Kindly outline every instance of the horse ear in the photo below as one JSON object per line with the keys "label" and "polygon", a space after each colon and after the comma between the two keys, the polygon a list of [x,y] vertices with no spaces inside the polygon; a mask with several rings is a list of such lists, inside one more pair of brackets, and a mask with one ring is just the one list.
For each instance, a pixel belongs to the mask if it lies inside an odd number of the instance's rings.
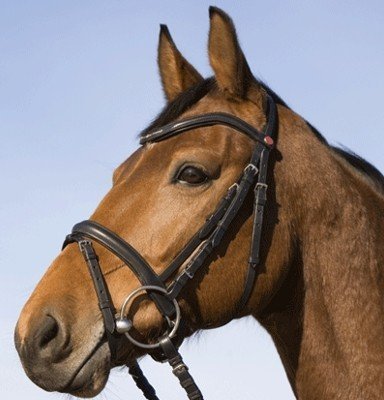
{"label": "horse ear", "polygon": [[217,83],[219,87],[227,96],[237,98],[245,98],[247,91],[251,84],[256,82],[249,67],[238,41],[234,24],[229,16],[219,8],[210,6],[209,10],[210,18],[210,23],[209,42],[208,47],[210,63],[214,71]]}
{"label": "horse ear", "polygon": [[178,95],[190,87],[202,81],[202,77],[192,65],[185,59],[177,48],[166,25],[160,25],[160,32],[158,50],[158,63],[163,89],[168,102],[172,100]]}

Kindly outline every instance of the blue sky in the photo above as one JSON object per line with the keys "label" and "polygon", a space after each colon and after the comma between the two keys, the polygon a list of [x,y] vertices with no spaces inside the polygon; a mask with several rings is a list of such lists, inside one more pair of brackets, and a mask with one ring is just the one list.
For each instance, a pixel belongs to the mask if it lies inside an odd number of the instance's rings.
{"label": "blue sky", "polygon": [[[138,146],[136,135],[155,115],[164,103],[157,72],[156,52],[159,23],[167,23],[176,42],[187,58],[206,76],[211,74],[206,53],[209,1],[80,1],[0,1],[0,166],[2,187],[0,209],[2,232],[0,239],[1,292],[0,332],[0,392],[5,400],[64,398],[43,392],[32,384],[23,373],[12,343],[13,328],[20,309],[60,247],[62,240],[73,224],[89,216],[111,184],[112,170]],[[254,73],[263,79],[297,111],[319,129],[331,143],[342,143],[367,159],[383,171],[384,97],[384,3],[380,1],[216,1],[234,19],[242,46]],[[277,355],[269,338],[255,322],[247,320],[233,323],[219,330],[206,333],[185,343],[183,353],[207,399],[293,399]],[[158,388],[159,394],[170,400],[182,398],[177,383],[167,367],[144,360],[143,366]],[[121,372],[115,372],[102,399],[140,398],[133,383]],[[235,346],[228,345],[235,337]]]}

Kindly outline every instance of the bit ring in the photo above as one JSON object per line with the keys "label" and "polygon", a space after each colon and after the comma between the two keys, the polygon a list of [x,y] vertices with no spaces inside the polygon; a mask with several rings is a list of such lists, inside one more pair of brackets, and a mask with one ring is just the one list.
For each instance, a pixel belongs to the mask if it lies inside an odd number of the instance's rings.
{"label": "bit ring", "polygon": [[[155,291],[162,294],[168,298],[169,294],[167,290],[159,286],[151,285],[145,285],[139,287],[131,292],[126,298],[123,303],[120,313],[117,318],[117,322],[126,320],[125,316],[128,304],[140,293],[144,291]],[[172,299],[175,308],[176,314],[175,319],[171,320],[169,317],[165,316],[165,318],[171,330],[166,336],[170,338],[174,337],[179,327],[181,319],[181,314],[180,307],[176,299]],[[130,342],[139,347],[146,349],[154,349],[160,347],[160,341],[153,344],[149,344],[138,341],[131,336],[128,331],[123,332]],[[165,337],[163,335],[162,339]]]}

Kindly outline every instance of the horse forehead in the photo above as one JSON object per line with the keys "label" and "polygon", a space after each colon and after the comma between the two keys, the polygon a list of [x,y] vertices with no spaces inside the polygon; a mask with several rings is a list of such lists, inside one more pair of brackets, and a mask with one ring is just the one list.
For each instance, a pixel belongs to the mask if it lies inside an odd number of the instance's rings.
{"label": "horse forehead", "polygon": [[[208,126],[195,129],[157,143],[148,143],[136,151],[116,169],[114,176],[130,174],[137,170],[148,172],[148,170],[155,170],[165,163],[181,148],[189,148],[193,151],[203,147],[212,149],[217,154],[227,155],[226,153],[231,150],[238,150],[242,153],[247,153],[249,148],[250,140],[232,129],[224,126]],[[249,105],[245,104],[230,103],[225,99],[220,96],[212,95],[208,95],[189,110],[176,119],[179,120],[190,117],[213,112],[225,112],[239,116],[251,123],[254,116],[254,104],[252,107],[252,113],[249,112]],[[228,146],[228,144],[234,144],[234,146]]]}
{"label": "horse forehead", "polygon": [[225,161],[227,162],[248,157],[249,149],[249,141],[246,137],[227,127],[220,126],[198,128],[160,142],[146,145],[145,153],[140,161],[143,165],[143,170],[148,171],[147,167],[153,171],[159,170],[162,166],[166,168],[177,160],[192,161],[212,163],[221,164]]}

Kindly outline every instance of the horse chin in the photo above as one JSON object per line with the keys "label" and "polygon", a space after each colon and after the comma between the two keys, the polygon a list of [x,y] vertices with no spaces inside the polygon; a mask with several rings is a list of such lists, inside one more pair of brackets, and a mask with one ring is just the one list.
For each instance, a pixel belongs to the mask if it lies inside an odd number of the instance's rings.
{"label": "horse chin", "polygon": [[133,364],[139,359],[149,354],[142,349],[133,346],[128,340],[124,340],[120,342],[113,360],[111,360],[111,368],[120,367]]}
{"label": "horse chin", "polygon": [[111,367],[110,356],[108,345],[108,343],[103,343],[88,360],[84,363],[68,385],[62,390],[60,392],[83,398],[90,398],[99,394],[104,388],[108,380]]}

